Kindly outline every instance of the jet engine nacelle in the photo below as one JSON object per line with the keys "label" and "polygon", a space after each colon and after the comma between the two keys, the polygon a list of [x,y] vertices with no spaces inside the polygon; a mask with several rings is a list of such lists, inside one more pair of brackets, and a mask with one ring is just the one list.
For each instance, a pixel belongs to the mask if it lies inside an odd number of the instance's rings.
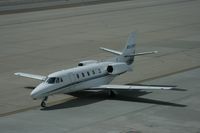
{"label": "jet engine nacelle", "polygon": [[88,61],[83,61],[79,62],[78,66],[84,66],[90,64],[97,63],[99,61],[93,60],[86,60]]}
{"label": "jet engine nacelle", "polygon": [[125,63],[113,63],[107,66],[107,71],[108,73],[113,75],[120,74],[124,73],[125,72],[130,70],[131,69],[130,66]]}

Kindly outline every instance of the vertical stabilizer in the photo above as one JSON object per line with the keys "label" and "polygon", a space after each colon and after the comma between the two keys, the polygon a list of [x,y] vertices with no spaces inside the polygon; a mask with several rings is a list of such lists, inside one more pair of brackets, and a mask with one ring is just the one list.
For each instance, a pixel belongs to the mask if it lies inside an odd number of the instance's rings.
{"label": "vertical stabilizer", "polygon": [[125,56],[133,55],[135,52],[135,44],[136,46],[135,37],[135,32],[132,32],[129,37],[127,41],[126,45],[122,52],[122,55]]}
{"label": "vertical stabilizer", "polygon": [[114,54],[118,56],[115,57],[107,60],[107,61],[120,62],[124,62],[129,65],[131,65],[132,64],[134,60],[135,50],[136,43],[135,38],[135,33],[133,32],[130,34],[124,49],[121,51],[123,52],[121,52],[114,50],[106,48],[100,47],[102,48],[99,48],[103,50]]}
{"label": "vertical stabilizer", "polygon": [[118,57],[118,61],[122,62],[126,62],[128,65],[132,64],[134,60],[134,56],[130,56],[135,54],[135,48],[136,44],[135,37],[135,32],[133,32],[130,34],[124,49],[123,48],[122,54]]}

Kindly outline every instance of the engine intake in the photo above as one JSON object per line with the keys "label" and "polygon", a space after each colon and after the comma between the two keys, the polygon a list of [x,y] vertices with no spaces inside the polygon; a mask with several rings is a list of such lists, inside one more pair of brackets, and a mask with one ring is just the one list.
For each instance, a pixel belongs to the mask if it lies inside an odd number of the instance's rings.
{"label": "engine intake", "polygon": [[108,65],[107,70],[108,73],[112,73],[113,71],[113,66],[109,66]]}
{"label": "engine intake", "polygon": [[85,61],[79,62],[78,66],[84,66],[89,64],[98,63],[98,61],[94,60],[89,60]]}
{"label": "engine intake", "polygon": [[129,70],[130,70],[130,66],[125,63],[114,63],[107,66],[107,71],[108,73],[113,75],[120,74],[121,74]]}

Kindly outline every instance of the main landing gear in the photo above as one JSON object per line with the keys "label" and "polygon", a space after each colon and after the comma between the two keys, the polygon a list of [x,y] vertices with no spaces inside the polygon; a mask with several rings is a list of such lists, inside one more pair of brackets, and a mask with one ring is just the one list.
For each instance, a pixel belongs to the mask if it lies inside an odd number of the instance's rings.
{"label": "main landing gear", "polygon": [[46,107],[46,102],[48,98],[47,96],[45,97],[44,97],[41,103],[41,107]]}

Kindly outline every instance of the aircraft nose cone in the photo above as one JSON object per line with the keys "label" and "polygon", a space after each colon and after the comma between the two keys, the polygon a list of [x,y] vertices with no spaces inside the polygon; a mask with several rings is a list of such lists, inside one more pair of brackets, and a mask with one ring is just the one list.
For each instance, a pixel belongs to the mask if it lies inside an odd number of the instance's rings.
{"label": "aircraft nose cone", "polygon": [[30,94],[33,99],[37,99],[37,95],[38,91],[37,92],[36,88],[30,93],[32,94]]}
{"label": "aircraft nose cone", "polygon": [[35,100],[35,99],[39,99],[42,95],[42,94],[44,91],[45,87],[44,83],[42,83],[36,87],[30,94],[31,97]]}

